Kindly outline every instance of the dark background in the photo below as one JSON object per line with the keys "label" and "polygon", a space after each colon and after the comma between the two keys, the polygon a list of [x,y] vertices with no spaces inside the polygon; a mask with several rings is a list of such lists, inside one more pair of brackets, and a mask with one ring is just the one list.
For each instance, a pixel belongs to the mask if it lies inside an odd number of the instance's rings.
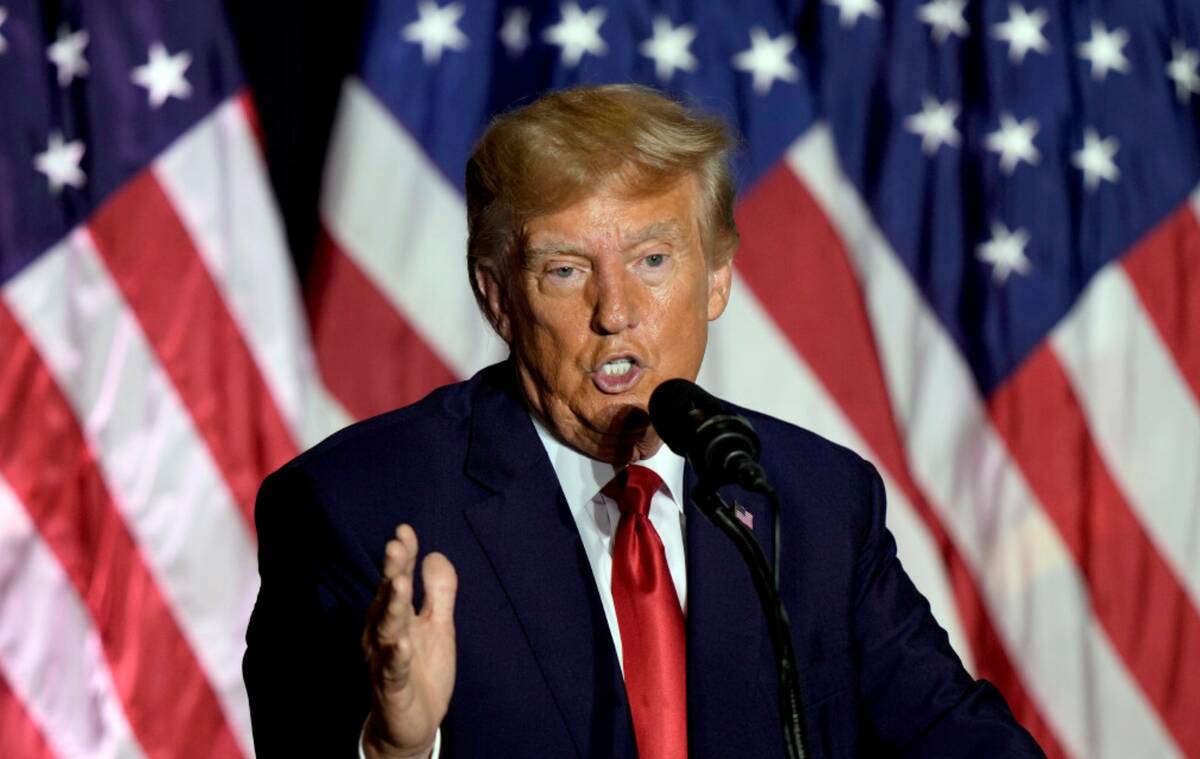
{"label": "dark background", "polygon": [[316,236],[318,199],[326,148],[342,80],[357,64],[367,0],[315,3],[275,0],[233,0],[226,5],[240,51],[243,68],[258,107],[264,134],[270,179],[282,213],[291,252],[302,282],[308,271]]}

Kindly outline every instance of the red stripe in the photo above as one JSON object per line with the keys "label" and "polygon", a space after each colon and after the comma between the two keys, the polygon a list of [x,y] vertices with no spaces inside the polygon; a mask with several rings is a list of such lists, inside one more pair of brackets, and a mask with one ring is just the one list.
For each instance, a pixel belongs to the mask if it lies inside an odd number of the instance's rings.
{"label": "red stripe", "polygon": [[975,654],[977,674],[992,681],[1003,692],[1015,714],[1050,756],[1066,756],[1051,730],[1028,695],[992,623],[972,573],[909,470],[899,436],[860,287],[843,244],[816,201],[792,171],[782,163],[764,177],[741,201],[736,215],[743,239],[737,261],[738,271],[789,340],[817,376],[919,514],[941,554],[970,644]]}
{"label": "red stripe", "polygon": [[56,756],[48,744],[42,731],[29,715],[21,701],[12,690],[2,671],[0,671],[0,757],[19,757],[23,759],[52,759]]}
{"label": "red stripe", "polygon": [[105,484],[68,403],[10,311],[0,303],[0,431],[0,469],[89,610],[130,723],[145,752],[152,757],[238,757],[241,753],[213,690],[154,581]]}
{"label": "red stripe", "polygon": [[1200,617],[1175,573],[1156,550],[1131,507],[1110,474],[1086,426],[1085,416],[1064,369],[1046,342],[992,395],[988,410],[992,420],[1075,559],[1089,587],[1093,610],[1126,665],[1186,755],[1200,756],[1200,722],[1197,718],[1200,690]]}
{"label": "red stripe", "polygon": [[1186,204],[1138,242],[1125,259],[1123,264],[1147,312],[1196,398],[1200,400],[1200,225],[1190,205]]}
{"label": "red stripe", "polygon": [[144,171],[115,194],[93,217],[90,227],[97,247],[206,442],[253,532],[253,500],[261,479],[299,452],[234,319],[193,243],[152,172]]}
{"label": "red stripe", "polygon": [[369,278],[323,229],[311,272],[308,278],[308,307],[317,357],[325,383],[331,392],[354,417],[361,419],[416,401],[433,389],[456,380],[455,376]]}
{"label": "red stripe", "polygon": [[257,105],[249,88],[244,88],[235,97],[238,104],[261,152],[265,154],[266,139]]}

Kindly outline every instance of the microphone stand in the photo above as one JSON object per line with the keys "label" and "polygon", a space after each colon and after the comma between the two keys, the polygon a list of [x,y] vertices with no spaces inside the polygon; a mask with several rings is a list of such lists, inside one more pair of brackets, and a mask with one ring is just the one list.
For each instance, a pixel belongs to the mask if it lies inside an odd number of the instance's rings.
{"label": "microphone stand", "polygon": [[[775,657],[779,688],[778,705],[785,745],[790,759],[806,759],[806,742],[801,695],[789,621],[778,592],[778,578],[774,576],[762,550],[752,532],[734,516],[733,508],[718,494],[715,484],[702,481],[693,489],[692,496],[703,513],[722,531],[728,535],[742,555],[749,569],[764,612]],[[776,515],[776,533],[779,531],[779,502],[774,490],[768,490]],[[779,537],[777,533],[776,547],[779,543]]]}

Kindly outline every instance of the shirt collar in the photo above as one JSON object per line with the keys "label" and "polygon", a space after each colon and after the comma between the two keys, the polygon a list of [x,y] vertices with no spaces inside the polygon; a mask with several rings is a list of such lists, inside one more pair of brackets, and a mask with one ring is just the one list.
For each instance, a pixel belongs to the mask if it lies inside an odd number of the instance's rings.
{"label": "shirt collar", "polygon": [[[558,440],[532,412],[531,418],[556,474],[571,511],[576,513],[590,503],[607,483],[615,476],[616,470],[612,464],[590,458]],[[655,472],[662,479],[668,496],[681,514],[683,510],[683,489],[684,459],[663,444],[654,455],[636,463]]]}

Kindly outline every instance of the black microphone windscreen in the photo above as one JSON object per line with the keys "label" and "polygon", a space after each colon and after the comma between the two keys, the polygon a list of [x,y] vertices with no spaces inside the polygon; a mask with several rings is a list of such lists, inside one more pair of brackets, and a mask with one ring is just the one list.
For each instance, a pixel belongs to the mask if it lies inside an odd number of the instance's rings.
{"label": "black microphone windscreen", "polygon": [[684,379],[671,379],[660,384],[652,393],[649,403],[649,413],[656,432],[671,450],[680,455],[686,456],[699,426],[707,419],[722,413],[722,407],[716,399],[694,383]]}

